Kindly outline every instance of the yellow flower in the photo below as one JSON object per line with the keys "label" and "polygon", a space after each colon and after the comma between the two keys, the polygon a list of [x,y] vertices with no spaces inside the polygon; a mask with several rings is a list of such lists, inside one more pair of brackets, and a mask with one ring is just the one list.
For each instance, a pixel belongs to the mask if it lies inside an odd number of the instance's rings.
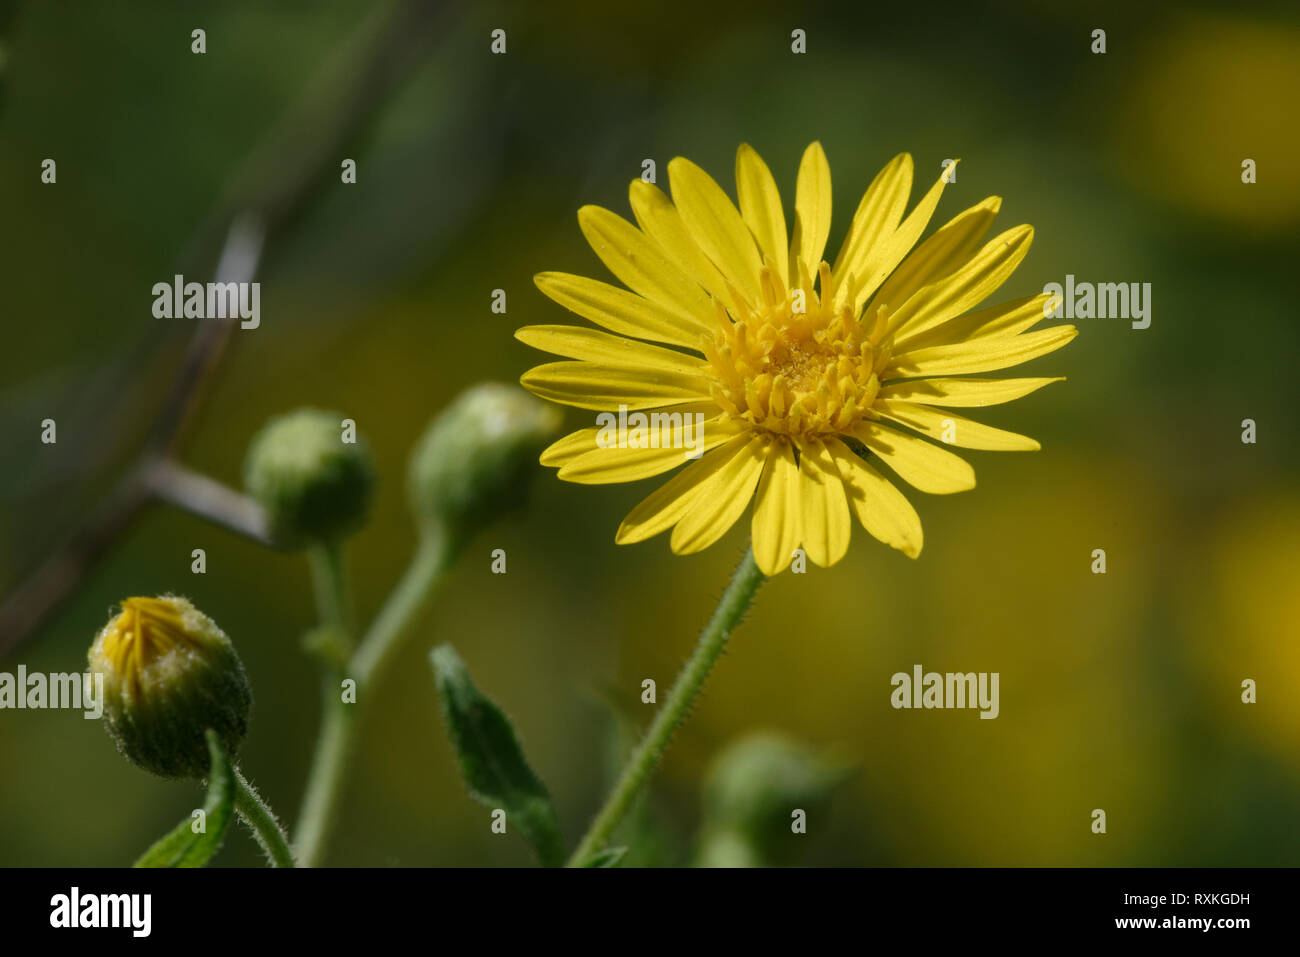
{"label": "yellow flower", "polygon": [[973,488],[974,472],[964,459],[914,434],[968,449],[1025,450],[1040,447],[1030,438],[982,425],[944,409],[1011,402],[1059,378],[983,379],[969,376],[1020,364],[1065,345],[1078,331],[1069,325],[1028,332],[1056,305],[1044,294],[969,313],[1005,281],[1030,248],[1032,226],[1017,226],[980,245],[1002,201],[993,196],[958,215],[914,249],[946,185],[943,175],[906,216],[913,162],[907,153],[893,159],[869,184],[833,266],[822,259],[831,217],[830,170],[820,143],[811,144],[801,160],[790,240],[778,189],[768,168],[752,148],[742,144],[735,163],[739,210],[704,170],[680,156],[668,165],[673,200],[652,184],[633,180],[629,199],[639,228],[606,209],[586,205],[577,218],[593,250],[628,290],[572,274],[542,272],[535,282],[548,297],[608,331],[560,325],[522,327],[515,336],[530,346],[573,360],[540,365],[522,376],[521,383],[540,397],[589,410],[643,412],[652,427],[614,443],[601,428],[584,428],[551,445],[540,458],[565,480],[590,484],[632,481],[664,473],[685,462],[693,422],[704,421],[700,456],[637,506],[617,530],[618,543],[638,542],[672,528],[671,547],[677,554],[699,551],[717,540],[756,498],[751,527],[756,563],[768,576],[785,569],[799,546],[816,565],[831,566],[847,552],[853,513],[874,537],[916,558],[922,546],[921,520],[905,497],[867,459],[878,460],[919,491],[942,494]]}

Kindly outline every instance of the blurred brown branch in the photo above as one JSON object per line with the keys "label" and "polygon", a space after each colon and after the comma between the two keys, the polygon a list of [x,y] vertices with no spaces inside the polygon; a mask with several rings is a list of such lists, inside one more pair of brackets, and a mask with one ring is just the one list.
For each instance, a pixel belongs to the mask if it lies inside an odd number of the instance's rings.
{"label": "blurred brown branch", "polygon": [[259,543],[273,547],[277,544],[272,537],[264,510],[252,499],[208,477],[190,470],[171,460],[165,459],[156,462],[146,475],[148,487],[156,500],[172,505]]}
{"label": "blurred brown branch", "polygon": [[[243,164],[216,209],[191,242],[182,273],[214,270],[219,281],[252,281],[268,248],[282,238],[333,176],[345,145],[355,140],[380,113],[380,106],[421,60],[435,35],[441,6],[428,0],[401,0],[382,9],[351,38],[334,61]],[[184,470],[174,461],[205,395],[207,385],[227,345],[235,322],[205,321],[196,328],[141,450],[99,504],[59,547],[9,594],[0,609],[0,657],[17,647],[60,605],[145,506],[158,499],[173,503],[249,536],[265,540],[265,526],[239,494]],[[117,421],[122,409],[93,409],[98,420]]]}

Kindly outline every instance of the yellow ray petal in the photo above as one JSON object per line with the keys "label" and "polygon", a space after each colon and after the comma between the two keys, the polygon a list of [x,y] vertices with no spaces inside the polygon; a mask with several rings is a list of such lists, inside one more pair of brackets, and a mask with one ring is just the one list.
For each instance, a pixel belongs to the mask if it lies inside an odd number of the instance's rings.
{"label": "yellow ray petal", "polygon": [[[581,455],[598,448],[597,439],[602,431],[600,427],[589,427],[570,433],[553,443],[541,453],[539,460],[540,464],[547,467],[560,467]],[[711,401],[666,406],[653,411],[657,412],[687,414],[702,413],[709,417],[717,415],[717,405]]]}
{"label": "yellow ray petal", "polygon": [[670,541],[672,550],[679,554],[695,553],[711,545],[733,526],[750,503],[766,458],[766,448],[770,440],[761,436],[754,436],[747,445],[724,465],[709,482],[707,493],[698,497],[674,528]]}
{"label": "yellow ray petal", "polygon": [[[618,431],[612,426],[596,438],[597,447],[574,458],[559,469],[558,478],[581,484],[607,484],[633,481],[659,474],[694,461],[700,453],[708,451],[722,444],[743,430],[743,426],[730,415],[724,414],[703,421],[663,412],[655,412],[654,416],[664,416],[662,420],[653,419],[647,414],[646,441],[656,443],[658,447],[620,448]],[[629,433],[622,439],[631,439],[636,426],[629,425]]]}
{"label": "yellow ray petal", "polygon": [[743,299],[736,286],[729,284],[692,236],[669,197],[656,186],[637,178],[629,186],[629,199],[635,218],[645,234],[659,244],[668,255],[698,284],[711,296],[720,302],[735,316],[741,316]]}
{"label": "yellow ray petal", "polygon": [[770,170],[756,151],[746,143],[738,148],[736,163],[736,185],[742,218],[752,232],[761,252],[775,271],[783,286],[789,288],[788,256],[788,242],[785,219],[780,194]]}
{"label": "yellow ray petal", "polygon": [[777,574],[788,566],[802,537],[802,505],[799,497],[800,485],[799,467],[795,461],[791,444],[786,439],[771,442],[766,463],[756,494],[757,502],[751,522],[752,546],[759,569],[768,576]]}
{"label": "yellow ray petal", "polygon": [[661,247],[630,223],[612,212],[600,207],[588,205],[581,208],[578,214],[580,227],[592,248],[613,274],[634,291],[674,312],[686,323],[709,323],[713,314],[708,298],[702,289],[674,263]]}
{"label": "yellow ray petal", "polygon": [[969,342],[917,349],[892,357],[883,379],[982,373],[1011,367],[1061,348],[1077,335],[1078,329],[1070,324],[1013,336],[998,336],[982,338]]}
{"label": "yellow ray petal", "polygon": [[[945,169],[920,201],[891,234],[881,236],[877,242],[867,250],[859,265],[851,270],[860,281],[856,288],[853,309],[855,314],[860,313],[869,297],[899,265],[913,248],[931,219],[948,179],[948,170],[956,167],[955,160],[953,166]],[[894,298],[878,297],[877,301],[887,304],[899,304],[905,300],[894,295]]]}
{"label": "yellow ray petal", "polygon": [[1050,383],[1064,381],[1064,377],[1042,377],[1036,378],[991,379],[961,378],[940,378],[900,381],[884,387],[878,393],[878,399],[894,399],[929,405],[952,407],[981,407],[1001,404],[1023,397]]}
{"label": "yellow ray petal", "polygon": [[797,177],[795,213],[789,257],[790,281],[791,288],[798,284],[801,269],[810,277],[815,277],[823,257],[831,223],[831,180],[829,166],[821,144],[816,141],[808,146],[802,157]]}
{"label": "yellow ray petal", "polygon": [[[905,257],[876,293],[873,302],[892,307],[900,306],[922,287],[946,277],[966,262],[976,250],[1000,208],[1001,197],[991,197],[957,215],[908,254],[909,245],[901,250]],[[916,210],[890,241],[891,247],[905,231]]]}
{"label": "yellow ray petal", "polygon": [[1030,437],[984,425],[945,410],[898,400],[878,400],[873,408],[886,417],[946,444],[964,448],[1006,451],[1038,450],[1042,446]]}
{"label": "yellow ray petal", "polygon": [[1009,230],[992,239],[964,265],[950,275],[919,289],[890,315],[890,329],[898,339],[913,335],[960,315],[986,299],[1009,277],[1027,253],[1033,237],[1033,228],[1026,224]]}
{"label": "yellow ray petal", "polygon": [[638,504],[624,519],[616,535],[617,544],[628,544],[645,540],[670,528],[681,519],[700,496],[707,496],[710,479],[722,469],[749,444],[750,436],[742,433],[709,453],[700,460],[688,466]]}
{"label": "yellow ray petal", "polygon": [[998,336],[1014,336],[1029,329],[1043,319],[1050,312],[1057,297],[1047,294],[1040,294],[1012,300],[948,320],[925,330],[896,337],[894,351],[897,354],[925,347],[962,343],[979,338]]}
{"label": "yellow ray petal", "polygon": [[723,274],[746,298],[748,303],[757,303],[760,297],[759,274],[762,264],[754,241],[739,212],[720,186],[699,166],[681,156],[670,161],[668,168],[673,201],[693,238]]}
{"label": "yellow ray petal", "polygon": [[698,349],[701,336],[711,331],[700,321],[626,290],[592,279],[556,272],[543,272],[534,277],[535,284],[547,296],[565,308],[615,333]]}
{"label": "yellow ray petal", "polygon": [[832,270],[839,298],[847,288],[847,281],[850,274],[856,277],[860,289],[870,277],[867,270],[871,255],[880,253],[880,247],[893,235],[901,220],[912,185],[913,163],[910,153],[897,156],[877,174],[862,197]]}
{"label": "yellow ray petal", "polygon": [[924,440],[877,423],[868,421],[862,424],[852,433],[904,480],[919,490],[933,494],[948,494],[971,489],[975,484],[974,471],[968,463],[954,454]]}
{"label": "yellow ray petal", "polygon": [[698,374],[707,369],[708,363],[701,358],[588,328],[560,325],[536,325],[521,327],[514,332],[516,339],[534,348],[569,358],[694,374]]}
{"label": "yellow ray petal", "polygon": [[620,405],[626,405],[631,411],[683,402],[700,401],[708,397],[708,380],[699,375],[604,363],[576,361],[564,361],[544,364],[531,369],[521,377],[520,384],[539,397],[565,404],[598,411],[618,409]]}
{"label": "yellow ray petal", "polygon": [[847,488],[849,502],[861,524],[873,537],[913,558],[919,557],[923,544],[923,532],[921,522],[914,508],[897,488],[840,440],[832,438],[826,442]]}
{"label": "yellow ray petal", "polygon": [[543,450],[539,458],[540,464],[547,467],[559,467],[596,447],[596,438],[600,430],[594,426],[575,431],[559,439]]}
{"label": "yellow ray petal", "polygon": [[828,567],[842,559],[848,548],[851,532],[851,518],[843,481],[839,471],[825,444],[820,439],[810,438],[800,442],[800,471],[799,494],[802,504],[801,516],[803,545],[809,558],[819,566]]}

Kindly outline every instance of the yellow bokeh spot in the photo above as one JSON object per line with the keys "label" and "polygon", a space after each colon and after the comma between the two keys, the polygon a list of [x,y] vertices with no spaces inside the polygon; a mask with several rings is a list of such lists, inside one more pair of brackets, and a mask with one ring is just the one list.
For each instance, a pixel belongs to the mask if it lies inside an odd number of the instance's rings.
{"label": "yellow bokeh spot", "polygon": [[[1125,173],[1137,186],[1195,214],[1270,233],[1293,226],[1300,218],[1300,191],[1293,185],[1291,160],[1300,150],[1300,129],[1294,121],[1293,99],[1300,86],[1300,32],[1280,25],[1196,17],[1155,42],[1123,108],[1113,149]],[[1242,183],[1243,162],[1248,159],[1256,163],[1256,183]]]}

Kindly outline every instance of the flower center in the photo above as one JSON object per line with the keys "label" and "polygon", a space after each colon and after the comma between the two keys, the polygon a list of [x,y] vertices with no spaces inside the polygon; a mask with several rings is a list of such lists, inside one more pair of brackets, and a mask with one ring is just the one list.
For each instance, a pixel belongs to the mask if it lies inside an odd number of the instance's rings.
{"label": "flower center", "polygon": [[889,357],[889,342],[882,342],[887,320],[882,309],[870,327],[853,315],[848,304],[835,308],[828,264],[821,264],[821,301],[812,291],[779,292],[765,268],[762,286],[766,302],[758,311],[734,320],[719,307],[718,330],[703,347],[713,372],[712,397],[722,409],[770,433],[795,437],[847,432],[869,412],[879,388],[881,372]]}

